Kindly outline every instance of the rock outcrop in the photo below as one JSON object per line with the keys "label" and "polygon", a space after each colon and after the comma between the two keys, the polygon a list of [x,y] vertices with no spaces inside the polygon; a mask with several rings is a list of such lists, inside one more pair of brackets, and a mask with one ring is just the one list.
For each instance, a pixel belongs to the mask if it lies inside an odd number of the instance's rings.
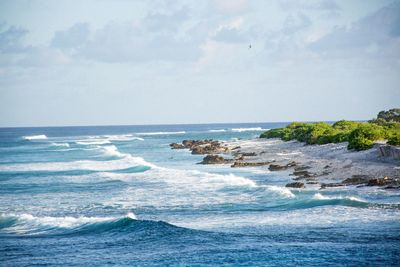
{"label": "rock outcrop", "polygon": [[303,188],[305,187],[304,183],[300,182],[294,182],[286,184],[286,187],[297,188]]}
{"label": "rock outcrop", "polygon": [[342,181],[341,183],[345,185],[357,185],[364,184],[368,183],[371,178],[370,176],[364,175],[354,175],[350,178],[348,178]]}
{"label": "rock outcrop", "polygon": [[396,159],[400,160],[400,147],[388,145],[382,145],[378,147],[379,154],[380,156],[385,157]]}
{"label": "rock outcrop", "polygon": [[186,147],[182,144],[175,143],[171,143],[170,145],[171,149],[185,149]]}
{"label": "rock outcrop", "polygon": [[193,154],[213,154],[226,153],[230,151],[228,147],[221,145],[223,144],[218,141],[209,139],[211,140],[184,140],[183,139],[182,144],[173,143],[169,145],[173,149],[185,149],[183,148],[189,149],[192,153]]}
{"label": "rock outcrop", "polygon": [[321,189],[332,187],[347,186],[351,185],[364,186],[377,186],[382,187],[386,186],[386,188],[399,188],[400,186],[400,179],[398,178],[387,177],[379,178],[371,178],[370,176],[364,175],[354,175],[350,178],[348,178],[344,180],[340,183],[333,183],[321,184]]}
{"label": "rock outcrop", "polygon": [[298,166],[296,165],[298,164],[294,161],[293,161],[289,162],[289,163],[285,165],[271,164],[268,169],[271,171],[280,171],[288,169],[292,167]]}
{"label": "rock outcrop", "polygon": [[202,159],[204,160],[198,164],[224,164],[232,162],[233,161],[229,159],[225,159],[224,157],[217,155],[208,155]]}
{"label": "rock outcrop", "polygon": [[239,161],[235,161],[233,165],[230,166],[234,168],[237,167],[248,167],[263,166],[271,164],[271,163],[275,161],[259,162],[247,162]]}
{"label": "rock outcrop", "polygon": [[367,186],[400,186],[400,180],[398,179],[387,177],[383,177],[385,178],[380,178],[370,179],[367,184]]}

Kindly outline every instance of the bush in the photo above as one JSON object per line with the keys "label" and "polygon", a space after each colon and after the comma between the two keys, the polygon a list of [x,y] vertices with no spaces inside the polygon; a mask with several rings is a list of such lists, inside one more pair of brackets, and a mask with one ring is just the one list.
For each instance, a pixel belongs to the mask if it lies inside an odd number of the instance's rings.
{"label": "bush", "polygon": [[394,134],[390,137],[389,138],[387,144],[396,146],[400,146],[400,132],[398,132]]}
{"label": "bush", "polygon": [[355,129],[351,132],[348,138],[349,140],[348,149],[354,149],[358,151],[361,150],[365,150],[373,147],[374,141],[381,140],[385,139],[385,129],[381,126],[374,124],[368,123],[364,123],[362,124],[361,124]]}
{"label": "bush", "polygon": [[400,122],[400,109],[396,108],[398,109],[391,109],[387,111],[382,111],[378,113],[377,118],[383,120],[387,122]]}
{"label": "bush", "polygon": [[381,140],[388,139],[388,144],[400,145],[400,126],[399,119],[400,109],[393,109],[388,111],[383,111],[378,114],[378,118],[367,123],[363,122],[348,121],[344,120],[338,121],[332,125],[325,123],[312,123],[294,122],[283,128],[272,129],[260,135],[260,138],[280,138],[285,141],[295,140],[309,144],[321,144],[345,142],[349,142],[348,149],[363,150],[371,148],[376,140]]}
{"label": "bush", "polygon": [[[309,127],[309,131],[306,135],[305,143],[310,144],[315,144],[319,143],[322,144],[329,143],[331,138],[330,134],[328,133],[332,132],[332,126],[326,123],[316,123],[311,125],[311,127]],[[325,143],[320,141],[325,140]]]}
{"label": "bush", "polygon": [[265,132],[260,135],[260,138],[280,138],[285,141],[287,141],[291,140],[292,130],[288,128],[277,128],[275,129],[271,129]]}
{"label": "bush", "polygon": [[359,122],[343,120],[341,120],[336,122],[331,126],[334,128],[341,131],[351,131],[358,127],[361,123]]}

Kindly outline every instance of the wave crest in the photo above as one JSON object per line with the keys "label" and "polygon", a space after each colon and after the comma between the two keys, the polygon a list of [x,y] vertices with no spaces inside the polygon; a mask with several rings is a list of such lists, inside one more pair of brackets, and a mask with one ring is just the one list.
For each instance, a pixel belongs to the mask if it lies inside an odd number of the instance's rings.
{"label": "wave crest", "polygon": [[265,131],[269,129],[264,129],[260,127],[251,127],[249,128],[232,128],[231,130],[234,132],[239,132],[254,131]]}
{"label": "wave crest", "polygon": [[156,135],[175,135],[184,134],[187,132],[183,131],[177,131],[175,132],[151,132],[135,133],[138,135],[142,135],[144,136],[149,135],[147,136]]}
{"label": "wave crest", "polygon": [[22,139],[27,140],[40,140],[47,139],[47,136],[43,134],[41,135],[36,135],[26,136],[22,136]]}
{"label": "wave crest", "polygon": [[134,213],[130,212],[128,214],[122,217],[87,217],[83,216],[77,217],[72,217],[68,216],[64,217],[53,217],[49,216],[39,217],[28,214],[14,215],[16,214],[4,215],[0,215],[0,233],[9,234],[27,235],[50,234],[69,234],[77,232],[91,232],[106,231],[123,227],[137,219]]}

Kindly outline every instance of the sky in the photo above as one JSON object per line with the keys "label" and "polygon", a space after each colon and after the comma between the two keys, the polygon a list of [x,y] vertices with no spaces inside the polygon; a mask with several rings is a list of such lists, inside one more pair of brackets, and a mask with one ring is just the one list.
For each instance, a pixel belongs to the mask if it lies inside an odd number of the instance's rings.
{"label": "sky", "polygon": [[98,0],[68,1],[0,0],[0,127],[40,126],[163,124],[300,121],[330,121],[344,119],[371,119],[380,111],[400,106],[400,0],[280,0],[219,0],[191,1],[159,0],[139,1],[117,0],[112,1]]}

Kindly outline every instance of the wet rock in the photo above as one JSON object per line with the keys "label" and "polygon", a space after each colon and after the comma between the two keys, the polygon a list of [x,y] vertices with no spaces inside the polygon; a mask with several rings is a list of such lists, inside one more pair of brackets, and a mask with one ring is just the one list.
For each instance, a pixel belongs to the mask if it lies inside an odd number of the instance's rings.
{"label": "wet rock", "polygon": [[396,146],[388,145],[381,145],[383,146],[379,146],[378,152],[379,150],[379,155],[383,157],[387,157],[395,159],[400,159],[400,147]]}
{"label": "wet rock", "polygon": [[303,188],[305,187],[304,183],[300,182],[294,182],[286,184],[286,187],[297,188]]}
{"label": "wet rock", "polygon": [[299,171],[294,171],[292,175],[304,178],[312,177],[316,175],[313,173],[308,172],[310,171],[305,170],[301,170]]}
{"label": "wet rock", "polygon": [[192,153],[193,154],[211,154],[226,153],[231,150],[225,145],[222,145],[219,141],[210,139],[209,140],[205,139],[207,140],[184,140],[183,139],[182,144],[173,143],[169,145],[173,149],[181,149],[185,148],[189,149]]}
{"label": "wet rock", "polygon": [[352,175],[352,177],[350,178],[348,178],[342,181],[341,183],[345,185],[357,185],[364,184],[368,183],[371,178],[372,177],[370,177],[366,175]]}
{"label": "wet rock", "polygon": [[399,179],[395,179],[387,177],[383,177],[385,178],[380,178],[370,179],[367,184],[367,186],[393,186],[400,185],[400,183]]}
{"label": "wet rock", "polygon": [[252,156],[256,156],[258,155],[254,152],[251,152],[247,153],[241,153],[242,156],[247,157]]}
{"label": "wet rock", "polygon": [[289,168],[297,166],[297,163],[293,161],[285,165],[271,164],[268,169],[271,171],[278,171],[285,170]]}
{"label": "wet rock", "polygon": [[321,189],[323,189],[331,187],[337,187],[344,186],[344,184],[340,183],[322,183],[321,186],[320,190]]}
{"label": "wet rock", "polygon": [[310,166],[302,165],[298,166],[297,166],[293,169],[296,171],[302,171],[312,168]]}
{"label": "wet rock", "polygon": [[171,149],[182,149],[186,148],[183,144],[173,143],[170,144]]}
{"label": "wet rock", "polygon": [[232,168],[239,167],[249,167],[262,166],[271,164],[274,161],[260,162],[249,162],[235,161],[233,165],[231,165]]}
{"label": "wet rock", "polygon": [[226,147],[224,147],[213,145],[198,145],[200,146],[195,146],[191,148],[192,154],[214,154],[225,153],[229,151],[230,150]]}
{"label": "wet rock", "polygon": [[224,158],[224,157],[217,155],[208,155],[202,159],[204,160],[198,164],[223,164],[231,162],[232,161]]}

